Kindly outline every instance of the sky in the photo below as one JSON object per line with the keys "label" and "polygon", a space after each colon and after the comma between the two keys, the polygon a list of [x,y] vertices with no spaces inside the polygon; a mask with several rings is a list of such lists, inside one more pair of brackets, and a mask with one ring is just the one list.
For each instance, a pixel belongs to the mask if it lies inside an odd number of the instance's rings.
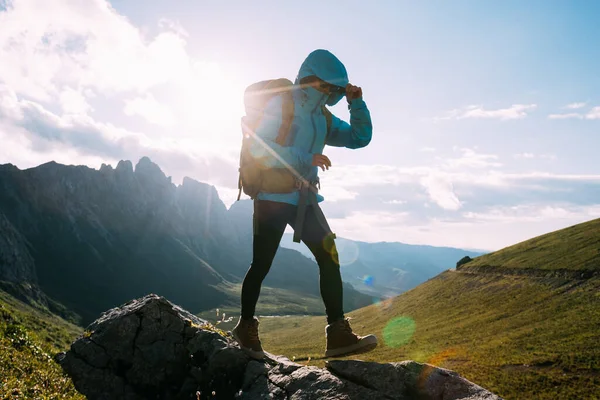
{"label": "sky", "polygon": [[[314,1],[292,2],[112,0],[0,0],[0,164],[11,163],[23,170],[49,161],[100,168],[102,162],[114,166],[122,159],[136,162],[148,155],[178,185],[186,176],[214,185],[228,208],[236,199],[244,88],[255,81],[279,77],[294,79],[304,58],[315,48],[329,49],[346,65],[351,83],[361,87],[374,124],[373,139],[365,149],[326,148],[324,152],[332,161],[332,168],[320,173],[324,211],[336,235],[365,242],[392,241],[493,251],[541,234],[600,217],[600,73],[600,24],[596,23],[600,2],[584,1],[379,1]],[[331,109],[339,117],[348,121],[349,113],[343,101]]]}

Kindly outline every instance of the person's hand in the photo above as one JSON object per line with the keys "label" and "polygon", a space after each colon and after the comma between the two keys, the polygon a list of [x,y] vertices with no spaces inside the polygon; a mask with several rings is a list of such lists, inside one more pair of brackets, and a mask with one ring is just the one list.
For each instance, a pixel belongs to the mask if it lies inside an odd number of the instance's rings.
{"label": "person's hand", "polygon": [[346,87],[346,97],[348,102],[350,102],[355,99],[358,99],[362,97],[362,88],[357,86],[351,85],[353,84],[348,83]]}
{"label": "person's hand", "polygon": [[325,169],[329,169],[330,166],[331,168],[331,162],[327,156],[320,154],[314,154],[313,157],[312,166],[316,166],[321,168],[324,172]]}

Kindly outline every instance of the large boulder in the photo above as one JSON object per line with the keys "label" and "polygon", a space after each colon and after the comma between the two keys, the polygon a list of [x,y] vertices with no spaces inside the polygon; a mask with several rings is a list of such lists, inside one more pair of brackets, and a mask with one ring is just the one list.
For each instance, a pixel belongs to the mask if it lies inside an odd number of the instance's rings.
{"label": "large boulder", "polygon": [[270,355],[263,361],[251,360],[232,339],[229,333],[223,332],[160,296],[151,294],[108,311],[90,325],[82,335],[74,341],[69,351],[59,354],[57,358],[64,370],[72,377],[75,387],[89,399],[272,399],[431,399],[442,400],[475,399],[495,400],[501,398],[450,371],[412,361],[385,364],[357,361],[331,360],[325,369],[297,364],[286,358]]}

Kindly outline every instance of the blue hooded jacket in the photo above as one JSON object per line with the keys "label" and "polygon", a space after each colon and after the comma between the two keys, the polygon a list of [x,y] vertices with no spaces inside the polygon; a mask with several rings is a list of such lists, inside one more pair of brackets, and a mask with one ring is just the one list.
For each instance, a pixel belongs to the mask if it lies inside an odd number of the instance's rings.
{"label": "blue hooded jacket", "polygon": [[[294,89],[292,93],[294,101],[294,116],[288,136],[286,146],[280,146],[275,142],[282,119],[282,98],[276,95],[267,103],[261,123],[257,126],[255,133],[288,164],[292,166],[298,173],[310,182],[318,181],[318,167],[312,165],[313,154],[323,154],[324,145],[354,149],[365,147],[370,143],[372,135],[372,124],[369,110],[362,98],[353,100],[348,106],[350,113],[350,124],[332,115],[331,133],[325,142],[327,126],[326,119],[322,111],[322,105],[334,106],[342,99],[345,95],[328,95],[308,86],[308,88]],[[346,68],[337,57],[327,50],[315,50],[307,56],[300,68],[294,83],[298,85],[304,77],[314,75],[328,83],[344,87],[349,83]],[[249,151],[267,167],[282,168],[286,167],[279,159],[275,157],[257,141],[253,141]],[[289,193],[259,193],[257,199],[276,201],[297,205],[299,198],[299,191]],[[320,202],[325,199],[319,193],[316,198]]]}

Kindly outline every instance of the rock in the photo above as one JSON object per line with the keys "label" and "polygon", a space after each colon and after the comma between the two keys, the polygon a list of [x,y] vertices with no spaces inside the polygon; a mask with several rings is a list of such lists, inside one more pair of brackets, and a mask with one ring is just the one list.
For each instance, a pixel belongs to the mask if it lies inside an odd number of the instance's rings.
{"label": "rock", "polygon": [[470,256],[465,256],[459,260],[456,264],[456,268],[457,270],[463,265],[473,260],[472,259]]}
{"label": "rock", "polygon": [[75,388],[91,400],[100,399],[363,399],[375,400],[382,399],[499,400],[499,397],[459,376],[455,372],[412,361],[383,364],[371,362],[335,360],[328,362],[326,369],[297,364],[284,357],[270,355],[263,362],[250,359],[232,339],[230,334],[222,332],[162,297],[151,294],[102,313],[71,346],[70,350],[54,358],[72,378]]}
{"label": "rock", "polygon": [[461,377],[455,372],[428,364],[419,363],[414,361],[407,361],[384,364],[350,360],[346,361],[331,361],[327,363],[327,368],[337,375],[351,381],[373,389],[391,398],[396,398],[397,393],[406,393],[409,398],[449,400],[461,399],[468,400],[499,400],[499,397]]}

